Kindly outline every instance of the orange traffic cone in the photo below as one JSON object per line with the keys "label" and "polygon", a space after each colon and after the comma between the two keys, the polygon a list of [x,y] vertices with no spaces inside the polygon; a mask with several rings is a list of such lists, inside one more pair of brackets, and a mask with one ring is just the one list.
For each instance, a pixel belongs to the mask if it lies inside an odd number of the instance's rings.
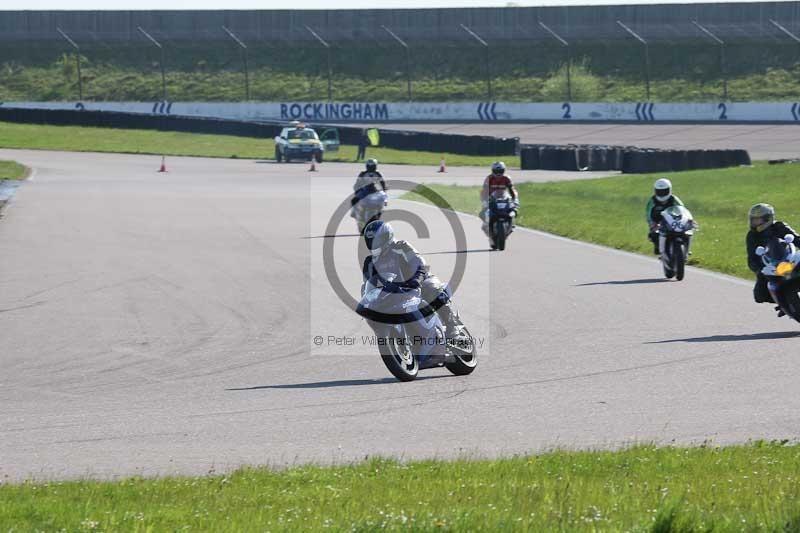
{"label": "orange traffic cone", "polygon": [[311,163],[310,167],[308,171],[312,172],[316,172],[317,171],[316,166],[316,156],[314,155],[312,155],[311,159]]}
{"label": "orange traffic cone", "polygon": [[167,172],[167,171],[165,163],[165,156],[162,155],[162,159],[160,168],[159,168],[158,172]]}
{"label": "orange traffic cone", "polygon": [[438,172],[441,173],[445,173],[446,171],[446,166],[445,157],[443,153],[440,163],[440,166]]}

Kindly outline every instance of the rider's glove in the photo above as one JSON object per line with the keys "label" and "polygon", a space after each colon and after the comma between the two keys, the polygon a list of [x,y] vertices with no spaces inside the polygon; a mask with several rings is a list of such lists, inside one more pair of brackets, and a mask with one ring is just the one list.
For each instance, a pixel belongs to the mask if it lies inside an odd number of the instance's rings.
{"label": "rider's glove", "polygon": [[389,281],[384,281],[383,284],[383,288],[388,292],[393,293],[400,292],[400,286],[396,283]]}
{"label": "rider's glove", "polygon": [[406,287],[408,288],[415,289],[416,289],[420,287],[420,283],[416,278],[412,278],[407,281],[402,285]]}

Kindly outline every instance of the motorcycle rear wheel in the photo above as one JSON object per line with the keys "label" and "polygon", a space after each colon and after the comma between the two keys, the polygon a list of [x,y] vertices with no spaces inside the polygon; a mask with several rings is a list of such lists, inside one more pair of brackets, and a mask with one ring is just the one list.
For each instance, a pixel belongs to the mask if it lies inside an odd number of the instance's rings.
{"label": "motorcycle rear wheel", "polygon": [[451,346],[448,348],[456,360],[449,363],[445,363],[445,367],[454,375],[467,375],[472,373],[477,366],[477,349],[475,345],[474,339],[465,326],[460,327],[462,334],[459,339],[468,340],[468,346],[461,347]]}

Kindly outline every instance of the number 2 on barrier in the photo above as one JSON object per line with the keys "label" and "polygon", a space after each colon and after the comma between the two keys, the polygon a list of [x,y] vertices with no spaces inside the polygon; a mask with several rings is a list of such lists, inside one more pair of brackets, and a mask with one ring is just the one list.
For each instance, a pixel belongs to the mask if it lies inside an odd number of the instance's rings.
{"label": "number 2 on barrier", "polygon": [[572,118],[571,113],[571,105],[568,103],[564,103],[562,106],[562,110],[564,110],[564,115],[563,113],[562,119],[570,119]]}
{"label": "number 2 on barrier", "polygon": [[726,120],[728,119],[727,114],[727,107],[726,103],[720,103],[718,106],[718,110],[720,110],[720,114],[718,118],[720,120]]}

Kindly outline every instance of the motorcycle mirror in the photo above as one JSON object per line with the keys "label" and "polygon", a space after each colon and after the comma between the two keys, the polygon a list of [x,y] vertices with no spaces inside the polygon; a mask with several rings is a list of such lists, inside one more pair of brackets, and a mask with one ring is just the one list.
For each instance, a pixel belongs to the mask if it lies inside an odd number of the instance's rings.
{"label": "motorcycle mirror", "polygon": [[785,241],[788,245],[789,244],[793,243],[795,239],[794,235],[790,234],[786,234],[784,238],[784,243]]}
{"label": "motorcycle mirror", "polygon": [[762,246],[758,246],[755,251],[756,255],[761,256],[765,255],[766,251],[766,248]]}

